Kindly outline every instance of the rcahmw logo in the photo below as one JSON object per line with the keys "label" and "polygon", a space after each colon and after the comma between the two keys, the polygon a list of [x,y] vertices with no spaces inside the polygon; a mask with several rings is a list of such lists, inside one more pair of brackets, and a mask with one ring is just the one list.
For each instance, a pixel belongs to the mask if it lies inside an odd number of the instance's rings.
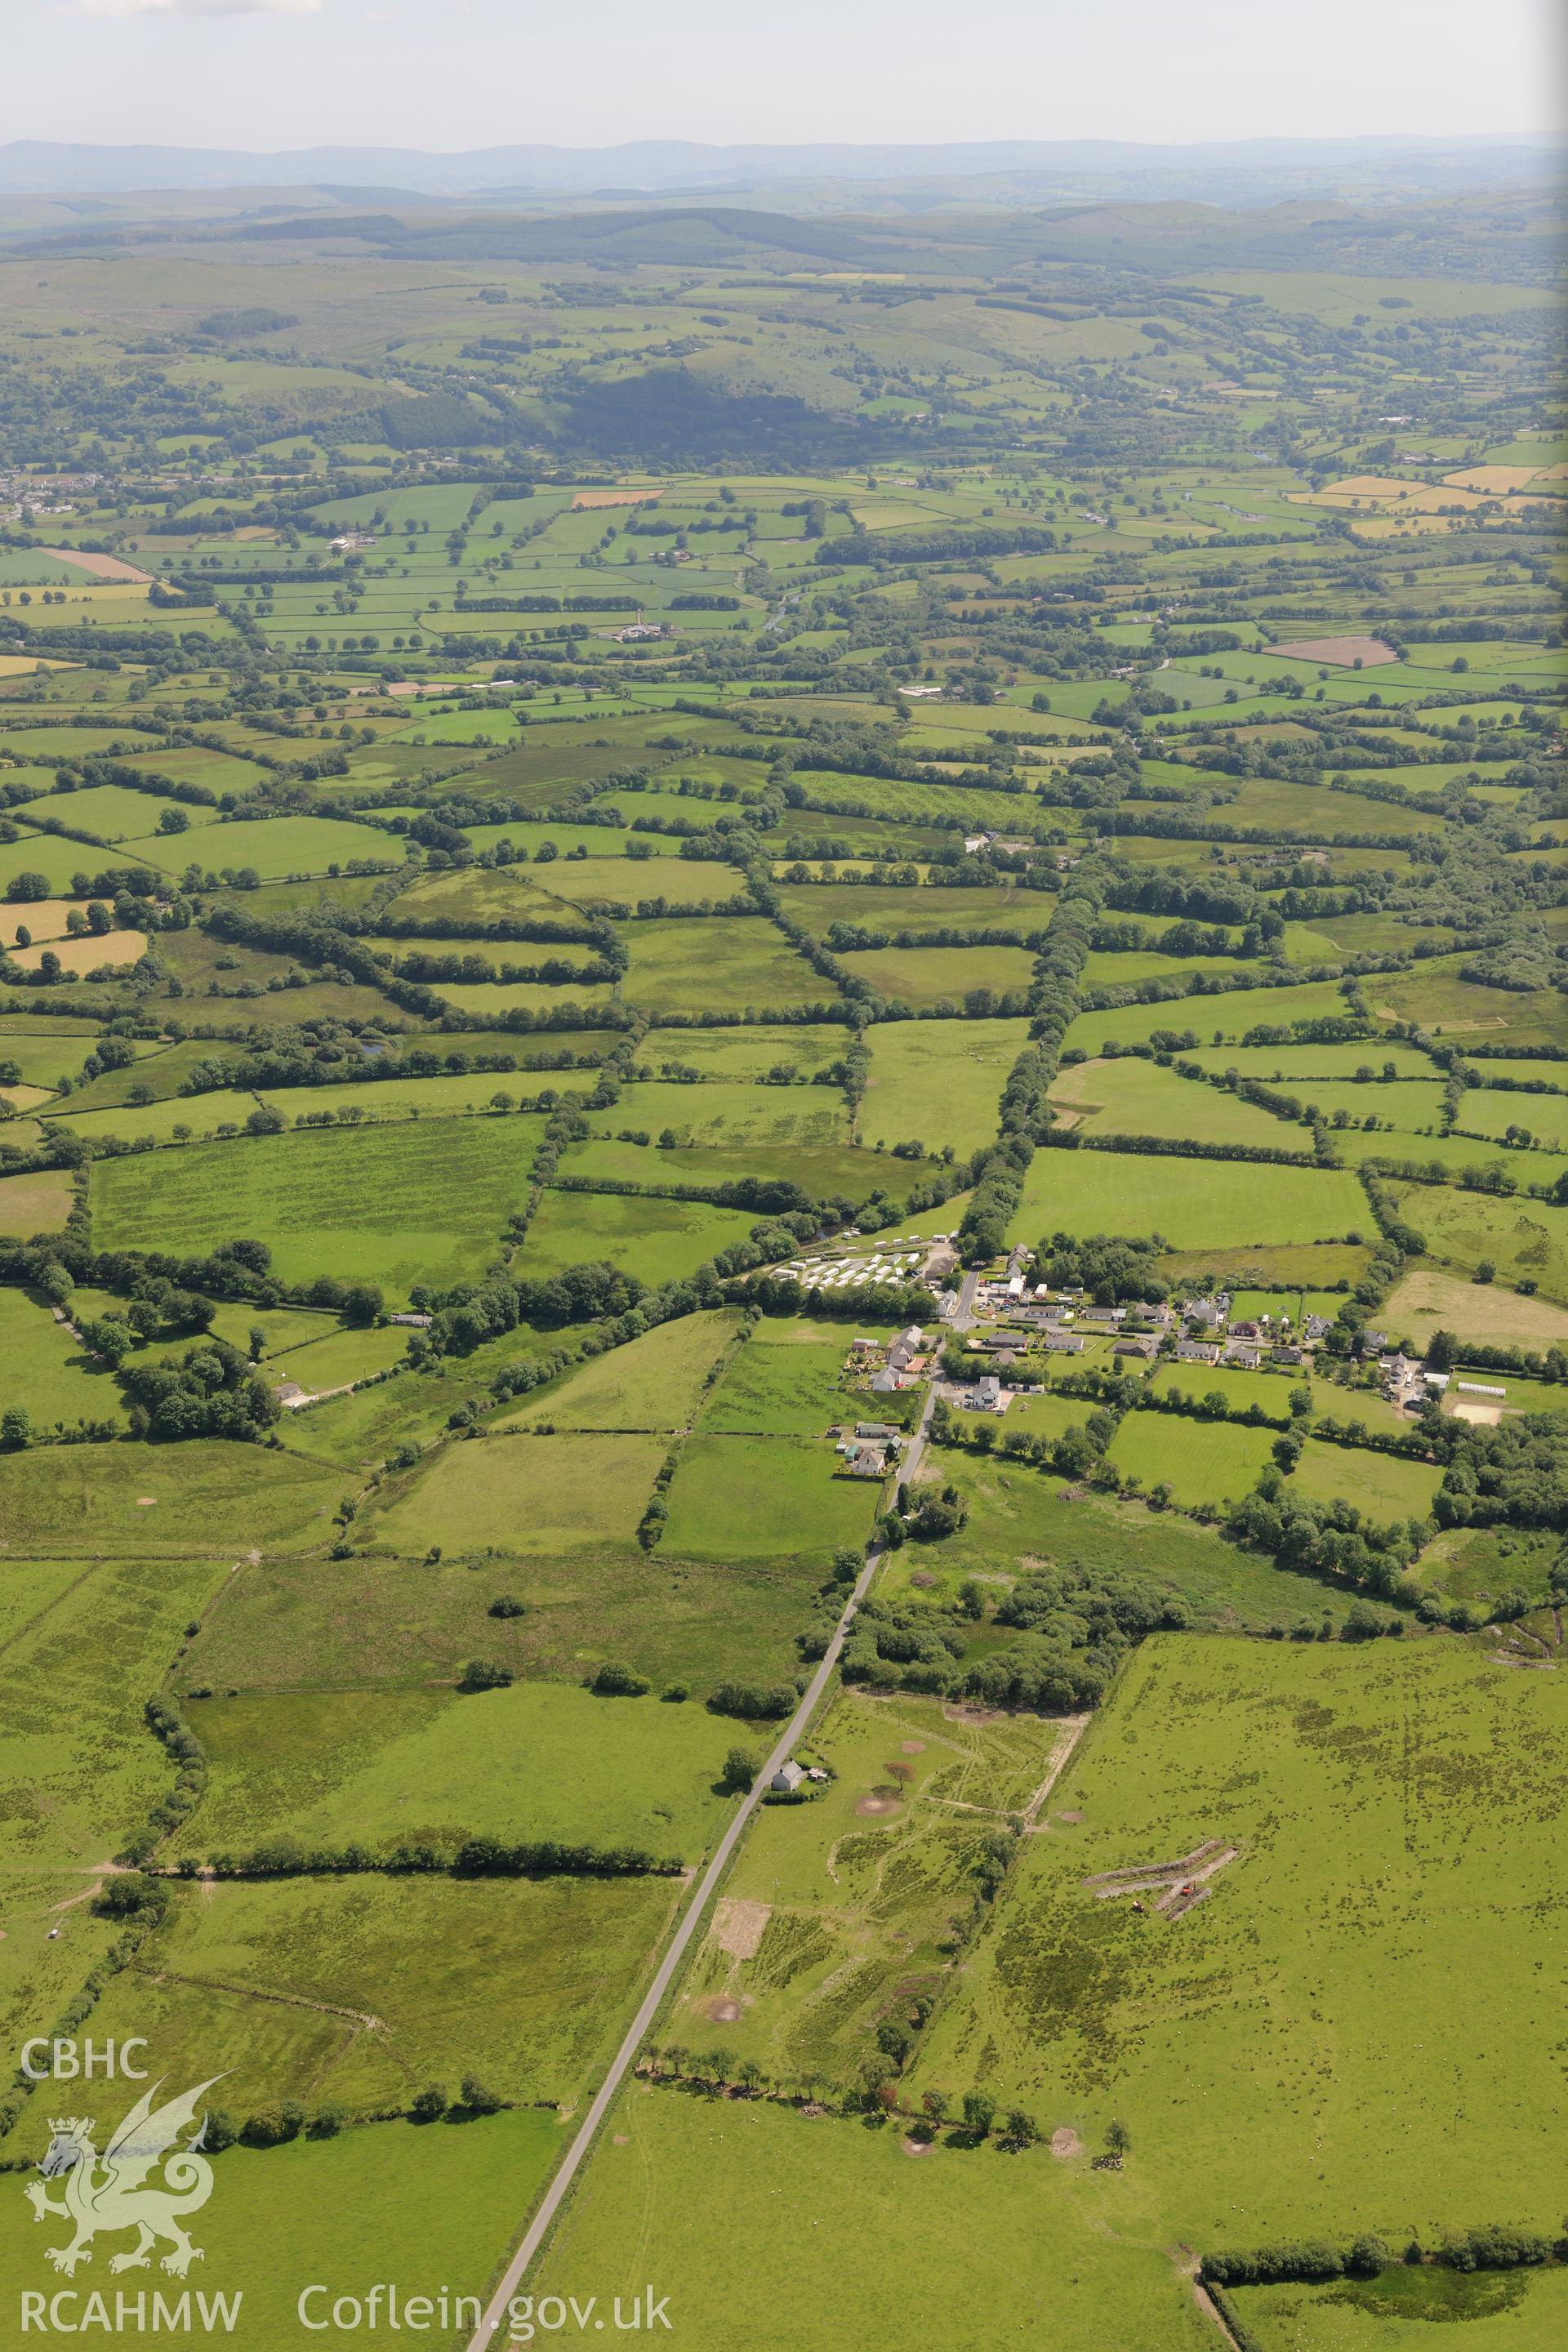
{"label": "rcahmw logo", "polygon": [[[94,2139],[95,2119],[79,2116],[52,2116],[50,2144],[38,2167],[44,2180],[29,2182],[24,2189],[38,2223],[56,2219],[72,2225],[68,2241],[45,2249],[47,2261],[68,2277],[93,2259],[92,2240],[134,2231],[135,2244],[110,2256],[110,2274],[151,2267],[154,2248],[168,2243],[159,2267],[181,2281],[204,2253],[188,2234],[184,2221],[206,2203],[213,2188],[212,2166],[203,2154],[205,2117],[184,2146],[178,2144],[216,2076],[154,2108],[161,2082],[142,2095],[113,2131],[100,2155]],[[99,2327],[110,2332],[233,2330],[244,2294],[116,2291],[111,2294],[61,2289],[53,2294],[24,2290],[21,2296],[22,2331],[77,2333]],[[43,2184],[53,2181],[61,2187],[58,2198]]]}

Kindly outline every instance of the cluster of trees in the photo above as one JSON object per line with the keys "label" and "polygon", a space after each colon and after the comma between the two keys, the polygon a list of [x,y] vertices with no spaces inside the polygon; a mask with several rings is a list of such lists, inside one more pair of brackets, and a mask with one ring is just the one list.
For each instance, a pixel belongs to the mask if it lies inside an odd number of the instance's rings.
{"label": "cluster of trees", "polygon": [[186,1351],[180,1362],[142,1361],[121,1365],[121,1380],[132,1401],[130,1420],[132,1434],[161,1441],[220,1436],[253,1442],[262,1437],[279,1416],[279,1405],[250,1359],[226,1341],[212,1338]]}
{"label": "cluster of trees", "polygon": [[1568,2260],[1568,2236],[1556,2241],[1537,2231],[1493,2222],[1452,2234],[1430,2250],[1413,2240],[1398,2256],[1379,2235],[1364,2232],[1345,2248],[1322,2240],[1279,2242],[1247,2250],[1218,2250],[1204,2254],[1199,2273],[1206,2284],[1226,2286],[1291,2283],[1319,2283],[1344,2277],[1374,2278],[1399,2262],[1414,2265],[1427,2260],[1464,2272],[1535,2267],[1555,2260]]}
{"label": "cluster of trees", "polygon": [[184,1856],[178,1865],[180,1875],[194,1876],[204,1869],[224,1878],[278,1878],[318,1875],[449,1874],[458,1876],[616,1876],[679,1874],[681,1862],[634,1846],[605,1846],[542,1840],[509,1843],[486,1836],[468,1836],[455,1847],[407,1841],[379,1853],[355,1841],[341,1847],[310,1844],[290,1832],[280,1832],[245,1851],[216,1853],[205,1860]]}
{"label": "cluster of trees", "polygon": [[1324,1505],[1287,1486],[1279,1472],[1266,1471],[1257,1488],[1233,1507],[1227,1523],[1232,1535],[1277,1559],[1284,1567],[1359,1585],[1387,1597],[1405,1598],[1406,1572],[1429,1535],[1428,1522],[1416,1518],[1381,1527],[1364,1517],[1358,1507],[1341,1498]]}
{"label": "cluster of trees", "polygon": [[[1568,1428],[1557,1415],[1514,1416],[1492,1427],[1458,1424],[1445,1418],[1435,1437],[1453,1450],[1433,1505],[1434,1515],[1443,1527],[1510,1525],[1568,1529]],[[1463,1435],[1448,1435],[1458,1428]]]}
{"label": "cluster of trees", "polygon": [[1170,1296],[1170,1285],[1160,1270],[1159,1260],[1168,1246],[1162,1236],[1129,1237],[1100,1234],[1076,1236],[1059,1228],[1038,1244],[1037,1256],[1041,1277],[1055,1288],[1083,1288],[1098,1307],[1140,1303],[1161,1304]]}

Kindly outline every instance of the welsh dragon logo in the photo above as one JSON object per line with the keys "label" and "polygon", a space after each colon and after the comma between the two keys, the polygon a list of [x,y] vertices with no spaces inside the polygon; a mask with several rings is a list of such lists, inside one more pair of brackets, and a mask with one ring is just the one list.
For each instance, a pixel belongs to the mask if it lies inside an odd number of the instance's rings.
{"label": "welsh dragon logo", "polygon": [[[138,2231],[136,2247],[110,2257],[111,2273],[148,2266],[155,2243],[167,2239],[173,2250],[161,2262],[163,2271],[182,2278],[204,2252],[193,2244],[181,2221],[205,2205],[214,2186],[211,2164],[199,2151],[205,2139],[205,2121],[184,2148],[176,2144],[216,2077],[153,2109],[161,2084],[154,2084],[125,2116],[100,2156],[93,2141],[93,2118],[51,2117],[51,2141],[38,2167],[45,2179],[62,2181],[63,2197],[53,2200],[40,2182],[28,2183],[26,2191],[37,2221],[54,2215],[74,2223],[75,2234],[68,2244],[46,2250],[50,2263],[68,2275],[92,2258],[91,2242],[97,2234]],[[162,2164],[162,2182],[147,2185],[149,2175]]]}

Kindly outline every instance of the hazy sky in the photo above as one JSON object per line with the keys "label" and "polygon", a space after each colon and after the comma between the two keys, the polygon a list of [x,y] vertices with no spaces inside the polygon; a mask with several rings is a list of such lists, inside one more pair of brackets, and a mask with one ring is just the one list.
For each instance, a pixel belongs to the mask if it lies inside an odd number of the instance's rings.
{"label": "hazy sky", "polygon": [[601,0],[565,8],[528,0],[0,0],[0,137],[275,149],[313,143],[457,149],[536,140],[577,146],[665,136],[725,142],[1110,137],[1159,142],[1384,131],[1545,133],[1559,127],[1558,78],[1549,43],[1556,0],[1314,0],[1307,7],[1255,0]]}

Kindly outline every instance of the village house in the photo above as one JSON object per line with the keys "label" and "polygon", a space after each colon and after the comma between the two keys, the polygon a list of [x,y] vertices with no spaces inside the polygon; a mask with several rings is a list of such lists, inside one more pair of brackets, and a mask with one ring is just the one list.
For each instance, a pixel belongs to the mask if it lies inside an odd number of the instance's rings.
{"label": "village house", "polygon": [[1085,1342],[1081,1336],[1065,1330],[1047,1328],[1042,1335],[1042,1345],[1050,1352],[1077,1354],[1083,1352]]}
{"label": "village house", "polygon": [[1183,1340],[1178,1342],[1175,1352],[1179,1361],[1214,1365],[1219,1361],[1220,1350],[1217,1343],[1208,1341]]}
{"label": "village house", "polygon": [[1113,1356],[1120,1359],[1128,1357],[1148,1359],[1155,1354],[1157,1342],[1151,1335],[1124,1337],[1117,1341],[1113,1349]]}
{"label": "village house", "polygon": [[1224,1349],[1222,1360],[1226,1365],[1256,1371],[1263,1361],[1263,1349],[1258,1345],[1245,1341],[1232,1341]]}
{"label": "village house", "polygon": [[995,1375],[988,1374],[982,1377],[975,1386],[973,1402],[974,1409],[985,1411],[999,1412],[1005,1409],[1000,1381]]}
{"label": "village house", "polygon": [[792,1759],[782,1764],[773,1774],[769,1783],[770,1791],[784,1794],[795,1794],[807,1777],[805,1769]]}

